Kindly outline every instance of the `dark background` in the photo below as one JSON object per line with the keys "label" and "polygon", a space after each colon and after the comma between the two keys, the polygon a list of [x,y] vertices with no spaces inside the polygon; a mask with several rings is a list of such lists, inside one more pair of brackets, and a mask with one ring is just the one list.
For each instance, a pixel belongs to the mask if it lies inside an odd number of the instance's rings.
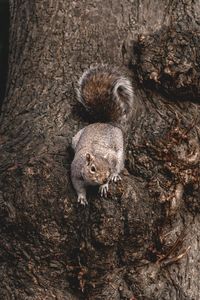
{"label": "dark background", "polygon": [[4,97],[5,93],[6,81],[8,66],[8,50],[9,30],[9,5],[8,0],[0,0],[0,107],[1,107]]}

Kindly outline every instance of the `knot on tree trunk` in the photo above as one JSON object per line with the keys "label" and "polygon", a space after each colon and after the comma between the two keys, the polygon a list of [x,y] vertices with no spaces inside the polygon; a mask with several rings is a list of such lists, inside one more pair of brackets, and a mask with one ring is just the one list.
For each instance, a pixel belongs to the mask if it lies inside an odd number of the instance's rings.
{"label": "knot on tree trunk", "polygon": [[134,46],[134,54],[136,54],[136,59],[131,61],[136,68],[140,83],[144,84],[149,88],[154,88],[166,95],[177,99],[186,100],[190,99],[197,101],[200,94],[200,50],[199,52],[200,35],[199,31],[194,27],[190,26],[182,28],[181,24],[176,23],[169,27],[165,26],[158,31],[148,36],[141,35],[138,37],[138,41]]}

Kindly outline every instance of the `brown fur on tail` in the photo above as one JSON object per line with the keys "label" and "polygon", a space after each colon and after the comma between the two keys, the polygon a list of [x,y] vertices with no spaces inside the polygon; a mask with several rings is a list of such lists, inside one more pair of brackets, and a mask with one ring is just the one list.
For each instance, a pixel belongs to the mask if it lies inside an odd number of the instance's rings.
{"label": "brown fur on tail", "polygon": [[133,91],[132,86],[130,81],[125,77],[115,68],[104,65],[99,65],[101,66],[93,67],[84,72],[82,76],[79,81],[78,99],[93,116],[100,122],[107,122],[112,123],[119,127],[124,131],[126,131],[127,124],[130,120],[132,115],[133,107]]}

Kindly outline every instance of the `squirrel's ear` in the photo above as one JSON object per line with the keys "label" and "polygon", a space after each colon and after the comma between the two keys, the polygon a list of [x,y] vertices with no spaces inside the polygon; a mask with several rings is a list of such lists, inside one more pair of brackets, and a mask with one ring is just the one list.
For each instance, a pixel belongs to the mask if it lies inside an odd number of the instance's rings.
{"label": "squirrel's ear", "polygon": [[86,155],[86,159],[88,166],[94,159],[94,157],[89,153],[87,153]]}
{"label": "squirrel's ear", "polygon": [[86,155],[86,159],[88,166],[90,164],[91,160],[91,156],[88,152]]}

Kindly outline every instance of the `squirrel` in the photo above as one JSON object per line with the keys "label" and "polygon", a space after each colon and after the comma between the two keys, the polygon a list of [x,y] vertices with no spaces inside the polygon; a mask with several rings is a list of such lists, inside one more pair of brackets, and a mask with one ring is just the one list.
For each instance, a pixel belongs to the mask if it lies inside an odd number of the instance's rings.
{"label": "squirrel", "polygon": [[88,204],[86,196],[86,187],[95,185],[99,186],[100,195],[106,197],[107,195],[109,182],[116,182],[121,179],[119,174],[124,167],[124,158],[125,154],[124,139],[128,132],[133,111],[133,89],[130,80],[123,76],[117,68],[104,65],[98,65],[85,71],[79,81],[79,87],[77,90],[77,98],[89,113],[95,117],[99,122],[91,124],[81,129],[72,139],[72,148],[74,149],[75,155],[71,165],[71,179],[78,196],[78,202],[83,205]]}

